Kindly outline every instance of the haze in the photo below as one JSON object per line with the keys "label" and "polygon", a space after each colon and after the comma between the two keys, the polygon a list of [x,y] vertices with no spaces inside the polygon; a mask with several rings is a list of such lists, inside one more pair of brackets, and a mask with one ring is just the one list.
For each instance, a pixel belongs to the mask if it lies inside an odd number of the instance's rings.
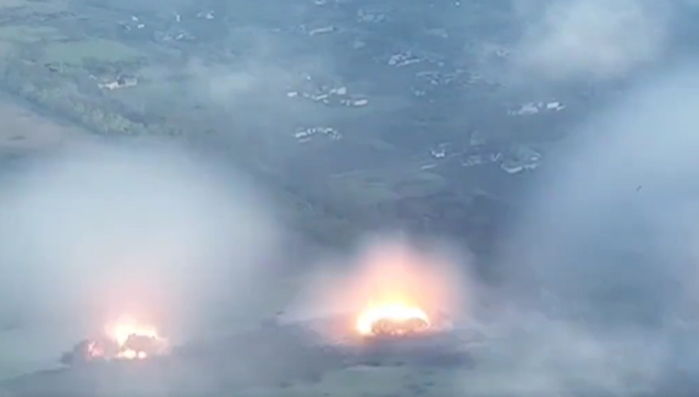
{"label": "haze", "polygon": [[[504,0],[420,1],[374,0],[172,1],[0,0],[0,340],[0,396],[192,396],[197,395],[316,396],[693,396],[699,392],[697,230],[699,87],[696,47],[699,2],[687,0]],[[156,329],[168,342],[168,353],[144,360],[61,361],[82,342],[107,337],[110,326],[126,319]],[[355,335],[351,323],[370,305],[390,305],[396,297],[440,319],[425,338],[375,342]]]}

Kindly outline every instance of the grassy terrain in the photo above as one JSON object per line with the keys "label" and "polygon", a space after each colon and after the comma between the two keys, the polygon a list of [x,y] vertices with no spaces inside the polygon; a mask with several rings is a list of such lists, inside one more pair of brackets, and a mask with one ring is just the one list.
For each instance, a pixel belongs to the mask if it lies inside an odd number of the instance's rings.
{"label": "grassy terrain", "polygon": [[85,39],[80,41],[54,43],[46,47],[42,58],[46,62],[51,62],[73,64],[81,64],[88,60],[92,60],[100,62],[135,62],[142,58],[144,54],[133,48],[116,41],[103,39]]}
{"label": "grassy terrain", "polygon": [[18,21],[25,18],[42,17],[46,17],[68,10],[70,7],[71,0],[47,0],[43,1],[21,0],[0,0],[0,20],[5,18],[14,19],[19,23]]}
{"label": "grassy terrain", "polygon": [[275,396],[282,397],[350,397],[425,396],[443,397],[452,396],[456,394],[454,389],[460,370],[443,370],[435,371],[422,368],[406,367],[353,367],[327,373],[318,383],[297,383],[275,389],[261,388],[244,392],[242,396],[249,397]]}
{"label": "grassy terrain", "polygon": [[31,9],[27,11],[36,12],[49,11],[49,10],[53,11],[62,9],[66,6],[65,1],[59,0],[42,1],[20,0],[0,0],[0,9],[4,8],[11,9],[21,8],[26,7]]}
{"label": "grassy terrain", "polygon": [[446,186],[446,180],[439,175],[434,173],[419,171],[418,165],[406,160],[404,167],[397,168],[391,167],[381,170],[372,169],[352,172],[334,176],[330,183],[330,190],[335,192],[350,202],[360,203],[364,207],[368,207],[382,203],[394,202],[400,199],[422,197],[428,196],[439,192]]}
{"label": "grassy terrain", "polygon": [[8,41],[19,44],[24,44],[35,43],[49,40],[54,41],[61,40],[67,38],[58,30],[49,26],[13,25],[15,26],[0,26],[0,41]]}

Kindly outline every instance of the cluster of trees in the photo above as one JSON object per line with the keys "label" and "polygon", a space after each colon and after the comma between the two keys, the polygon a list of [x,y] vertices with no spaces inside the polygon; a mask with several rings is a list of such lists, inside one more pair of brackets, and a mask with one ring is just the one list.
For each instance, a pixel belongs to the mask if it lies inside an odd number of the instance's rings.
{"label": "cluster of trees", "polygon": [[135,120],[127,115],[119,104],[102,95],[99,91],[87,92],[81,89],[81,83],[85,78],[78,68],[63,68],[15,59],[2,59],[0,63],[0,88],[20,97],[41,109],[54,113],[61,117],[72,121],[95,133],[110,135],[143,135],[147,134],[158,135],[178,135],[182,132],[175,127],[162,123],[147,123]]}

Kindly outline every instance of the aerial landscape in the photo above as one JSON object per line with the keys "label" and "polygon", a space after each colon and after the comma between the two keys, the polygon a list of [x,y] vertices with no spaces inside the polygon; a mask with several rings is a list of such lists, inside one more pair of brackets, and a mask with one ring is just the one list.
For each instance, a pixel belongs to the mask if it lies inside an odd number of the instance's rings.
{"label": "aerial landscape", "polygon": [[360,396],[364,397],[431,396],[699,396],[699,88],[699,2],[691,0],[166,0],[0,0],[0,397],[49,396]]}

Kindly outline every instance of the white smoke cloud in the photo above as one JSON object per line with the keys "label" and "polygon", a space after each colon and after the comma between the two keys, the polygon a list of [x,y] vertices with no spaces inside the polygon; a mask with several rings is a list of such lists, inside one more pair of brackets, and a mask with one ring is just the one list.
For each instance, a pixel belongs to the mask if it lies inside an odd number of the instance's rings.
{"label": "white smoke cloud", "polygon": [[567,321],[556,320],[535,312],[522,311],[500,319],[497,325],[497,335],[487,347],[473,352],[478,367],[463,373],[461,381],[473,395],[480,396],[561,395],[637,395],[654,391],[667,355],[667,342],[653,334],[646,334],[637,330],[620,332],[596,332]]}
{"label": "white smoke cloud", "polygon": [[470,309],[475,306],[476,286],[470,273],[472,258],[462,250],[455,250],[453,245],[432,240],[410,238],[395,236],[373,236],[364,240],[353,254],[323,258],[312,272],[306,276],[298,294],[287,308],[281,320],[288,323],[305,322],[319,327],[315,329],[331,343],[350,340],[356,341],[356,321],[361,312],[375,305],[388,304],[405,304],[423,309],[431,318],[433,329],[443,331],[457,324],[470,321],[474,315]]}
{"label": "white smoke cloud", "polygon": [[696,244],[699,189],[695,176],[699,161],[695,155],[699,140],[694,132],[699,123],[696,113],[699,79],[692,67],[671,70],[667,75],[627,93],[626,99],[578,128],[568,143],[561,146],[540,178],[540,190],[525,207],[526,218],[517,228],[502,271],[507,287],[501,289],[513,309],[500,315],[490,332],[501,337],[479,356],[480,369],[471,376],[480,381],[495,377],[510,379],[502,395],[519,395],[523,392],[629,395],[661,393],[668,395],[685,388],[697,387],[688,380],[696,375],[696,343],[687,342],[685,335],[699,330],[696,307],[698,286]]}
{"label": "white smoke cloud", "polygon": [[276,241],[276,230],[261,201],[252,191],[248,182],[240,176],[174,149],[156,148],[142,143],[144,147],[91,145],[80,150],[72,150],[36,164],[7,181],[0,192],[0,318],[14,317],[21,332],[40,340],[56,343],[45,354],[54,356],[80,339],[101,331],[108,322],[127,316],[153,323],[174,339],[189,336],[216,323],[216,319],[245,302],[251,278]]}
{"label": "white smoke cloud", "polygon": [[594,0],[554,0],[546,3],[535,2],[536,13],[528,17],[524,35],[517,47],[515,61],[526,73],[553,80],[578,79],[601,79],[621,77],[644,65],[654,62],[662,55],[668,32],[669,17],[667,8],[668,4],[660,4],[643,0],[622,0],[616,1]]}

